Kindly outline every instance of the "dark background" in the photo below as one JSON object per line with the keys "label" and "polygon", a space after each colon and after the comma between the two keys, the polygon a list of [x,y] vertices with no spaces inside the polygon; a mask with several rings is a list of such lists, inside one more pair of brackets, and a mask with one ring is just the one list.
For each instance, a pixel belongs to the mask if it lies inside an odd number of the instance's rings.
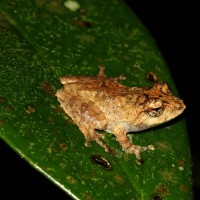
{"label": "dark background", "polygon": [[[194,199],[200,199],[200,175],[199,171],[200,167],[200,157],[198,137],[200,123],[199,119],[200,109],[200,103],[198,95],[200,86],[199,81],[200,79],[198,70],[199,66],[200,51],[198,30],[200,23],[200,7],[198,6],[196,1],[173,0],[151,1],[146,0],[134,1],[127,1],[134,11],[149,30],[155,40],[165,59],[170,69],[181,98],[182,98],[187,106],[186,110],[184,113],[186,120],[192,153],[194,182]],[[60,200],[63,199],[67,199],[66,194],[49,181],[42,175],[30,166],[6,145],[0,140],[0,199],[31,199],[45,199],[55,197]]]}

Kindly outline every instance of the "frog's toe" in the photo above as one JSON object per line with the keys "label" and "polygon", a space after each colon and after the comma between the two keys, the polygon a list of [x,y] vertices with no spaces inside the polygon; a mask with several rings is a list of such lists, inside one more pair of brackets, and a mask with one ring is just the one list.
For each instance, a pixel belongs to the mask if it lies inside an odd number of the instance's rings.
{"label": "frog's toe", "polygon": [[95,140],[99,145],[103,147],[106,152],[109,152],[110,150],[110,149],[101,139],[99,140]]}
{"label": "frog's toe", "polygon": [[84,146],[91,147],[91,145],[90,140],[86,139],[84,144],[86,145]]}
{"label": "frog's toe", "polygon": [[153,145],[149,145],[146,147],[142,147],[143,149],[143,151],[150,150],[155,150],[155,147]]}
{"label": "frog's toe", "polygon": [[137,160],[140,160],[141,158],[140,154],[143,150],[144,149],[140,146],[134,145],[129,146],[128,148],[124,149],[127,153],[131,154],[135,154]]}
{"label": "frog's toe", "polygon": [[102,139],[103,137],[103,135],[99,134],[94,130],[93,129],[90,133],[91,140],[95,141],[101,146],[105,149],[106,152],[109,152],[109,147],[104,143]]}

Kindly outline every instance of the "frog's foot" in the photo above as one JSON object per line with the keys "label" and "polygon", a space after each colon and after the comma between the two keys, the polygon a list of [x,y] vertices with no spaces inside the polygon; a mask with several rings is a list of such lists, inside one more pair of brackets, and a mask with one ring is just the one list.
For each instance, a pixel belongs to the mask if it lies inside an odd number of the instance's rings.
{"label": "frog's foot", "polygon": [[[105,67],[103,66],[99,66],[99,71],[98,76],[103,77],[107,77],[105,73]],[[127,78],[123,75],[118,76],[120,77],[110,78],[111,79],[117,82],[121,80],[125,80]]]}
{"label": "frog's foot", "polygon": [[130,144],[130,146],[125,147],[127,148],[123,148],[127,153],[131,154],[135,154],[137,162],[140,164],[142,159],[141,158],[141,152],[149,150],[153,150],[155,149],[153,145],[151,145],[144,147],[136,145]]}
{"label": "frog's foot", "polygon": [[90,142],[93,141],[97,142],[98,144],[104,148],[106,152],[109,152],[110,150],[108,146],[104,143],[102,139],[103,137],[102,135],[97,133],[94,129],[89,128],[88,130],[87,127],[82,124],[82,125],[79,126],[79,128],[84,135],[85,139],[85,146],[91,146]]}
{"label": "frog's foot", "polygon": [[154,146],[152,145],[151,145],[144,147],[140,147],[142,146],[132,144],[126,135],[126,132],[122,130],[121,131],[119,135],[119,131],[116,135],[115,133],[116,139],[119,143],[123,149],[125,151],[130,154],[135,154],[137,162],[140,164],[141,164],[141,152],[149,150],[154,150]]}

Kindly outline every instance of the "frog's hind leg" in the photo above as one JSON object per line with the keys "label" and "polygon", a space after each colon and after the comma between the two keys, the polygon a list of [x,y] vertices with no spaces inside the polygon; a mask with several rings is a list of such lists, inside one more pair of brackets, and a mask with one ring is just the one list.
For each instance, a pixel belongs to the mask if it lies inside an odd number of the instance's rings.
{"label": "frog's hind leg", "polygon": [[102,146],[105,150],[106,151],[108,152],[109,151],[109,147],[104,143],[102,139],[102,135],[98,134],[94,129],[87,127],[87,125],[83,123],[82,123],[78,125],[79,128],[82,133],[84,134],[85,138],[85,146],[91,146],[90,142],[93,141],[97,142],[100,146]]}
{"label": "frog's hind leg", "polygon": [[69,98],[69,103],[67,104],[63,104],[62,108],[63,108],[68,115],[69,115],[79,128],[82,133],[84,134],[85,140],[85,144],[86,146],[90,146],[90,141],[95,141],[105,149],[105,151],[109,151],[109,149],[107,145],[103,143],[102,136],[102,134],[100,134],[95,131],[96,129],[101,130],[105,130],[106,125],[107,127],[107,122],[104,115],[94,103],[90,101],[85,102],[85,100],[80,97],[76,97],[72,96],[69,94],[67,94],[68,100]]}

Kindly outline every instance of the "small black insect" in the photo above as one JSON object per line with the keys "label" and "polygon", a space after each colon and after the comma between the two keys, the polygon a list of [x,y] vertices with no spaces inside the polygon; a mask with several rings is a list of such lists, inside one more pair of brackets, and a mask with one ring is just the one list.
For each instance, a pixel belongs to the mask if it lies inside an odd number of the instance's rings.
{"label": "small black insect", "polygon": [[112,167],[108,160],[103,157],[104,156],[98,155],[92,155],[91,157],[91,161],[95,164],[102,166],[103,168],[107,170],[111,170],[112,168]]}

